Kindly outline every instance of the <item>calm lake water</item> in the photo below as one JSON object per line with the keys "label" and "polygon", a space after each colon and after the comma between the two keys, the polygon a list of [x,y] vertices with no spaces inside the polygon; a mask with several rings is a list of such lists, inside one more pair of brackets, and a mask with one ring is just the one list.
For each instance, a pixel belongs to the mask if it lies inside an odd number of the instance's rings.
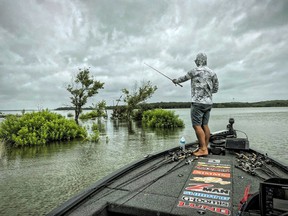
{"label": "calm lake water", "polygon": [[[189,109],[174,109],[175,113],[185,122],[185,128],[169,131],[145,129],[135,123],[129,131],[126,122],[119,122],[108,119],[102,121],[106,132],[101,135],[100,143],[95,143],[76,141],[49,145],[44,147],[17,149],[7,149],[4,144],[0,142],[0,215],[44,215],[63,202],[108,174],[123,166],[136,160],[142,159],[145,155],[165,150],[178,145],[180,137],[184,136],[187,142],[195,141],[196,137],[191,126]],[[235,119],[234,128],[245,132],[249,139],[251,148],[260,149],[269,155],[283,162],[288,164],[288,122],[288,108],[232,108],[218,109],[214,108],[211,113],[210,128],[212,132],[225,129],[230,117]],[[245,137],[243,133],[238,132],[239,137]],[[68,112],[58,112],[66,116]],[[86,126],[92,122],[85,122]]]}

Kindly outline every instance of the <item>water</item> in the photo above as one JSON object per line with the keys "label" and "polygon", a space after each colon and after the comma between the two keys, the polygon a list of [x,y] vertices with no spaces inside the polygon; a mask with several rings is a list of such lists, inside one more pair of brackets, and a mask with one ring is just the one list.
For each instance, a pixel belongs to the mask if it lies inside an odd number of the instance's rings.
{"label": "water", "polygon": [[[129,130],[125,122],[117,122],[110,120],[103,121],[106,132],[101,135],[100,143],[95,143],[76,141],[65,143],[60,143],[42,147],[17,149],[7,149],[4,144],[0,144],[0,215],[43,215],[69,198],[92,184],[101,178],[123,166],[136,160],[142,159],[145,155],[168,149],[179,145],[179,140],[183,135],[187,142],[195,141],[196,137],[191,126],[189,109],[178,109],[174,111],[185,121],[186,128],[170,131],[145,129],[134,123]],[[288,144],[287,124],[288,120],[288,108],[231,108],[227,109],[212,109],[210,124],[211,131],[224,130],[230,117],[235,117],[235,128],[246,133],[237,132],[240,137],[248,136],[252,148],[261,150],[283,162],[288,164],[288,158],[287,154]],[[64,116],[68,112],[61,112]],[[87,125],[92,124],[88,121]]]}

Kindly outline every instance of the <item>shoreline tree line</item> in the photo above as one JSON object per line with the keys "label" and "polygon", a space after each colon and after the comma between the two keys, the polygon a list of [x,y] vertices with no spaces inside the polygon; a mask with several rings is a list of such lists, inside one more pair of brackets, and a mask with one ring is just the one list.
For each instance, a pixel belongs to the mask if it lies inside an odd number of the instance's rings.
{"label": "shoreline tree line", "polygon": [[[288,100],[268,100],[270,101],[250,102],[234,102],[214,103],[213,106],[215,108],[230,108],[261,107],[288,107]],[[191,104],[191,102],[157,102],[153,103],[146,103],[141,106],[148,108],[147,109],[152,108],[150,109],[156,108],[165,109],[190,108]],[[56,110],[74,110],[74,108],[72,107],[60,107],[55,109]],[[117,106],[106,106],[106,109],[111,110],[112,110]],[[84,107],[83,110],[93,110],[93,108],[89,107]],[[126,105],[118,105],[118,107],[121,107]]]}

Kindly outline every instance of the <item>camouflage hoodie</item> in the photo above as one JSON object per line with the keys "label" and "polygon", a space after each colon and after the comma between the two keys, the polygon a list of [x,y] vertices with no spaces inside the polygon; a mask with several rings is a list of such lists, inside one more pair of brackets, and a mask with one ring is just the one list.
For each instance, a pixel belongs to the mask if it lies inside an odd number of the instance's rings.
{"label": "camouflage hoodie", "polygon": [[191,70],[185,75],[181,77],[179,77],[176,81],[177,83],[181,83],[191,79],[191,92],[192,102],[196,103],[207,104],[211,104],[213,103],[212,98],[212,94],[217,92],[219,84],[217,76],[211,69],[206,66],[200,66]]}

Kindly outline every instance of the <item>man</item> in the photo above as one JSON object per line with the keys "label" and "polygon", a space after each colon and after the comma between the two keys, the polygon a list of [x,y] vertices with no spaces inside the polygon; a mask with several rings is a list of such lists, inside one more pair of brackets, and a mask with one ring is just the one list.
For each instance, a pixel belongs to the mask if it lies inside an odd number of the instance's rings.
{"label": "man", "polygon": [[184,76],[180,77],[177,79],[173,79],[173,83],[176,84],[184,82],[190,79],[191,81],[191,93],[192,99],[191,112],[191,116],[192,124],[199,142],[199,150],[193,153],[196,156],[203,156],[208,155],[208,146],[210,135],[210,130],[208,126],[209,119],[212,106],[212,94],[217,92],[219,84],[217,76],[211,69],[207,67],[207,56],[203,53],[199,53],[196,57],[195,64],[196,62],[197,67],[191,70]]}

